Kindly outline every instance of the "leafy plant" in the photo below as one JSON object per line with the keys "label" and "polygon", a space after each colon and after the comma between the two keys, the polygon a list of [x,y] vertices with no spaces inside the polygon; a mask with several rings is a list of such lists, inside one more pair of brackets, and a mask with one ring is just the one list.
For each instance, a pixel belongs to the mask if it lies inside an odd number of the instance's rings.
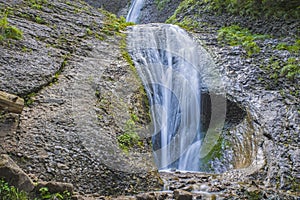
{"label": "leafy plant", "polygon": [[106,18],[105,17],[104,25],[102,29],[102,33],[103,32],[108,35],[114,35],[116,32],[117,34],[119,33],[127,27],[127,26],[134,25],[134,23],[132,22],[126,22],[126,19],[123,17],[117,18],[116,15],[113,14],[108,12],[109,11],[101,10],[101,12],[105,14]]}
{"label": "leafy plant", "polygon": [[286,61],[284,61],[277,58],[271,58],[269,64],[265,66],[261,66],[261,68],[267,71],[267,72],[271,74],[270,76],[271,80],[272,78],[276,84],[278,80],[281,77],[285,77],[290,80],[292,81],[300,77],[300,70],[299,59],[295,57],[291,57]]}
{"label": "leafy plant", "polygon": [[289,45],[286,43],[279,43],[276,47],[276,49],[281,50],[286,50],[292,53],[299,53],[300,49],[300,39],[299,39],[297,40],[296,40],[294,44],[290,45]]}
{"label": "leafy plant", "polygon": [[246,51],[249,57],[250,55],[256,54],[260,52],[260,48],[259,47],[255,41],[267,38],[269,37],[266,35],[253,34],[247,29],[239,27],[241,26],[235,25],[231,25],[233,26],[223,27],[218,30],[218,42],[228,44],[232,46],[236,46],[241,45]]}
{"label": "leafy plant", "polygon": [[3,17],[0,20],[0,42],[9,39],[13,39],[18,40],[22,39],[22,35],[23,35],[22,31],[17,28],[14,26],[10,26],[7,19],[7,14],[5,13]]}
{"label": "leafy plant", "polygon": [[138,118],[135,114],[131,114],[131,119],[128,120],[125,125],[125,130],[124,134],[118,136],[117,138],[120,148],[126,152],[128,152],[130,148],[131,148],[136,145],[139,145],[140,138],[138,134],[136,132],[136,126],[135,122],[136,120],[137,122]]}
{"label": "leafy plant", "polygon": [[300,9],[298,1],[294,0],[203,0],[207,4],[206,8],[217,12],[219,13],[226,12],[234,14],[251,16],[254,17],[258,17],[265,16],[269,17],[271,16],[281,18],[298,18],[299,20],[300,14]]}
{"label": "leafy plant", "polygon": [[197,29],[199,27],[199,23],[191,18],[186,16],[185,18],[184,16],[184,19],[178,22],[172,23],[176,25],[177,25],[186,30],[191,31]]}
{"label": "leafy plant", "polygon": [[177,17],[180,13],[184,13],[187,9],[193,9],[195,5],[199,3],[201,1],[191,0],[185,0],[181,2],[178,7],[175,11],[173,15],[168,19],[167,18],[166,23],[174,24],[179,23],[179,19],[178,21]]}
{"label": "leafy plant", "polygon": [[39,24],[45,24],[46,23],[45,20],[38,16],[36,16],[34,20],[36,21],[34,22],[37,22]]}
{"label": "leafy plant", "polygon": [[29,200],[28,196],[27,196],[26,192],[22,191],[20,191],[16,188],[13,186],[9,186],[7,182],[2,179],[0,179],[0,200]]}
{"label": "leafy plant", "polygon": [[[43,187],[39,189],[40,194],[40,198],[43,200],[71,200],[71,193],[67,191],[65,191],[61,194],[62,193],[54,193],[52,194],[50,193],[48,188],[47,187]],[[36,200],[38,200],[37,198]]]}
{"label": "leafy plant", "polygon": [[293,79],[298,76],[300,77],[300,68],[299,61],[297,61],[297,59],[293,57],[292,57],[290,58],[289,58],[287,62],[285,64],[280,71],[280,75],[282,76],[286,76],[289,79]]}
{"label": "leafy plant", "polygon": [[25,0],[25,1],[27,4],[28,5],[33,9],[41,10],[43,6],[43,5],[48,4],[48,1],[46,0]]}
{"label": "leafy plant", "polygon": [[28,94],[24,97],[25,103],[25,105],[28,106],[32,105],[34,102],[34,97],[37,95],[35,94],[37,93],[33,92]]}
{"label": "leafy plant", "polygon": [[166,4],[170,2],[172,0],[155,0],[155,3],[158,9],[159,10],[163,10],[163,9],[166,5]]}

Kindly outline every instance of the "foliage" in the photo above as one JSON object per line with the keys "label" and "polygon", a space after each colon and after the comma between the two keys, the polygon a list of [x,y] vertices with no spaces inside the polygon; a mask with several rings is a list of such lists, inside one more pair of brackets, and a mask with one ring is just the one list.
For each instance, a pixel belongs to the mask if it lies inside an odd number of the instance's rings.
{"label": "foliage", "polygon": [[122,56],[127,62],[129,64],[130,68],[134,74],[137,79],[139,79],[139,76],[135,67],[134,64],[133,60],[132,60],[130,55],[127,50],[126,36],[124,33],[122,36],[122,39],[120,43],[120,47]]}
{"label": "foliage", "polygon": [[298,0],[204,0],[205,3],[208,3],[207,9],[216,11],[220,13],[223,12],[227,12],[235,14],[252,16],[255,17],[268,16],[266,17],[272,16],[280,18],[300,18],[300,4]]}
{"label": "foliage", "polygon": [[0,42],[9,39],[13,39],[18,40],[22,39],[22,35],[23,35],[22,31],[17,28],[14,26],[10,26],[7,19],[7,14],[5,13],[3,17],[0,20]]}
{"label": "foliage", "polygon": [[160,11],[163,10],[167,3],[171,2],[171,0],[155,0],[155,3],[159,11],[160,9]]}
{"label": "foliage", "polygon": [[24,191],[20,191],[16,188],[13,186],[9,186],[7,182],[6,182],[2,179],[0,179],[0,200],[29,200],[28,196],[27,195]]}
{"label": "foliage", "polygon": [[225,139],[224,137],[219,137],[217,141],[218,142],[214,144],[215,141],[212,142],[214,143],[210,144],[214,146],[213,147],[209,153],[204,157],[200,159],[200,167],[205,171],[211,172],[209,171],[214,171],[213,167],[211,164],[211,160],[212,162],[215,158],[216,159],[222,160],[222,158],[224,155],[224,149],[229,148],[231,145],[230,141]]}
{"label": "foliage", "polygon": [[192,19],[192,18],[185,16],[182,21],[173,23],[174,24],[179,26],[184,29],[188,31],[193,31],[193,30],[198,28],[199,27],[199,23],[195,20]]}
{"label": "foliage", "polygon": [[279,77],[283,77],[284,76],[291,80],[300,75],[300,68],[299,61],[294,57],[290,57],[286,62],[279,60],[274,59],[276,58],[271,59],[271,61],[269,65],[265,67],[262,67],[265,69],[272,73],[272,74],[270,77],[276,81]]}
{"label": "foliage", "polygon": [[34,97],[37,95],[35,94],[37,93],[33,92],[31,93],[30,93],[26,95],[23,97],[25,102],[25,106],[29,106],[33,104],[34,102]]}
{"label": "foliage", "polygon": [[281,43],[276,46],[276,49],[281,50],[286,50],[290,52],[291,53],[299,53],[300,49],[300,39],[296,40],[294,44],[290,45],[289,45],[286,43]]}
{"label": "foliage", "polygon": [[127,121],[125,125],[125,132],[117,137],[117,140],[119,144],[120,148],[126,152],[128,152],[130,148],[131,148],[136,145],[139,145],[140,136],[136,133],[136,126],[135,122],[139,119],[138,118],[135,114],[131,114],[131,118],[128,120]]}
{"label": "foliage", "polygon": [[33,9],[41,10],[43,6],[43,5],[48,4],[48,1],[46,0],[25,0],[26,3]]}
{"label": "foliage", "polygon": [[269,36],[265,35],[253,34],[247,29],[242,28],[237,25],[231,25],[233,26],[225,27],[221,28],[218,32],[218,39],[220,43],[224,43],[228,44],[232,46],[236,46],[241,45],[246,51],[249,57],[250,55],[256,54],[260,52],[260,48],[259,47],[255,41],[267,38]]}
{"label": "foliage", "polygon": [[102,29],[103,32],[108,35],[114,35],[115,33],[119,33],[124,30],[127,26],[134,25],[134,23],[130,22],[126,22],[126,19],[123,17],[117,18],[117,16],[107,11],[103,10],[100,11],[105,14],[106,18],[105,17],[104,25]]}
{"label": "foliage", "polygon": [[293,57],[290,57],[286,63],[285,63],[280,71],[280,74],[281,76],[285,76],[289,79],[293,79],[298,76],[300,76],[300,69],[299,60],[297,63],[297,59]]}
{"label": "foliage", "polygon": [[[13,186],[9,186],[9,184],[5,181],[2,179],[0,179],[0,200],[30,200],[29,196],[26,192],[22,191],[20,191],[16,188]],[[39,189],[39,194],[37,198],[34,198],[34,200],[71,200],[71,193],[67,191],[65,191],[61,194],[62,193],[50,193],[48,188],[47,187],[43,187]]]}
{"label": "foliage", "polygon": [[174,24],[178,23],[178,22],[177,18],[180,13],[184,13],[185,10],[189,9],[193,9],[193,8],[198,2],[195,0],[185,0],[181,2],[178,7],[175,11],[173,15],[167,20],[166,19],[166,23],[169,23]]}
{"label": "foliage", "polygon": [[300,64],[299,59],[300,43],[300,39],[297,39],[293,44],[281,43],[279,43],[276,47],[276,49],[284,51],[289,51],[291,55],[287,60],[283,60],[280,58],[276,57],[272,57],[269,62],[270,63],[265,66],[261,66],[261,68],[265,70],[272,75],[269,77],[272,78],[275,82],[276,83],[279,77],[285,77],[292,81],[293,81],[300,77]]}
{"label": "foliage", "polygon": [[[62,193],[54,193],[52,194],[50,193],[48,188],[47,187],[43,187],[39,189],[40,194],[40,198],[43,200],[71,200],[71,193],[67,191],[65,191],[61,194]],[[36,199],[34,200],[39,200],[37,199]]]}
{"label": "foliage", "polygon": [[270,78],[273,79],[275,84],[277,84],[279,78],[281,77],[285,77],[292,81],[300,77],[300,67],[298,58],[294,57],[290,57],[287,61],[284,61],[278,58],[274,57],[270,59],[269,64],[265,66],[261,66],[261,68],[268,72],[270,75],[271,73]]}

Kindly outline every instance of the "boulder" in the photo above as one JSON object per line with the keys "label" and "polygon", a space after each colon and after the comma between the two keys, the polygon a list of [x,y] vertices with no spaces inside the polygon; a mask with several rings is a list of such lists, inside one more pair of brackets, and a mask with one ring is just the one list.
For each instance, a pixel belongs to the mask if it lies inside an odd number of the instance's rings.
{"label": "boulder", "polygon": [[36,190],[40,190],[39,189],[44,187],[48,188],[49,192],[52,193],[64,193],[64,191],[68,191],[68,192],[72,193],[74,189],[73,185],[69,183],[59,182],[49,181],[51,182],[41,182],[36,186]]}
{"label": "boulder", "polygon": [[32,181],[25,172],[21,169],[19,167],[8,155],[4,154],[0,155],[0,178],[4,178],[4,180],[8,182],[10,185],[14,186],[20,190],[27,191],[25,192],[30,192],[34,189],[34,185]]}

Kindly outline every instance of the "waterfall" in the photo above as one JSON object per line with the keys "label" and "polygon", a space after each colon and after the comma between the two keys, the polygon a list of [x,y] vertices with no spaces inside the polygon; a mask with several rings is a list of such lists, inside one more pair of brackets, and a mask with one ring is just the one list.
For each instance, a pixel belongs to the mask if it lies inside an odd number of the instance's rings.
{"label": "waterfall", "polygon": [[[177,26],[165,24],[153,24],[149,25],[144,25],[134,26],[129,30],[128,39],[128,46],[129,52],[132,56],[138,73],[141,78],[148,96],[150,104],[154,131],[152,139],[153,150],[156,163],[159,169],[169,169],[173,168],[181,170],[199,171],[200,154],[199,154],[203,136],[201,132],[201,89],[202,85],[201,74],[203,63],[207,61],[204,56],[199,55],[199,50],[187,33]],[[203,59],[200,62],[199,58]]]}
{"label": "waterfall", "polygon": [[[209,55],[203,48],[198,46],[188,34],[187,32],[175,25],[165,24],[149,24],[145,25],[132,26],[128,29],[127,46],[136,68],[146,90],[151,108],[151,114],[153,125],[152,145],[155,162],[157,166],[160,170],[173,169],[192,171],[201,171],[200,166],[200,160],[206,156],[217,142],[224,123],[226,106],[223,99],[211,98],[211,103],[218,106],[211,106],[211,116],[213,120],[210,120],[209,124],[212,128],[205,131],[210,134],[207,138],[205,132],[203,132],[201,118],[201,92],[204,87],[206,91],[217,89],[219,93],[222,93],[223,86],[219,74],[214,71],[216,67]],[[136,22],[140,11],[143,5],[143,0],[134,0],[126,19],[128,21]]]}
{"label": "waterfall", "polygon": [[133,0],[132,2],[128,13],[126,19],[127,22],[132,22],[137,23],[138,21],[138,19],[139,15],[144,3],[144,0]]}

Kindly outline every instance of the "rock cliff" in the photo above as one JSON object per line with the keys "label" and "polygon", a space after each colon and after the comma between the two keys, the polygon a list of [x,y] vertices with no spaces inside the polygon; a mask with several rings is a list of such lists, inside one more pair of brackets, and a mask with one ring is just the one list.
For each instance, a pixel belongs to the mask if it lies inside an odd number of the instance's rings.
{"label": "rock cliff", "polygon": [[126,122],[136,115],[135,128],[141,130],[147,123],[148,110],[144,103],[143,90],[139,81],[129,64],[122,55],[120,45],[123,39],[118,32],[110,36],[106,35],[103,30],[106,22],[107,13],[96,9],[83,2],[58,0],[52,1],[23,1],[0,1],[1,14],[7,13],[8,24],[16,27],[23,32],[23,37],[19,40],[8,39],[1,42],[0,51],[0,90],[21,96],[25,99],[26,105],[21,115],[14,115],[1,112],[1,153],[7,154],[35,181],[56,181],[72,183],[78,193],[94,193],[109,195],[132,193],[160,188],[160,181],[148,150],[147,146],[138,145],[142,152],[127,153],[120,147],[117,137],[126,133]]}

